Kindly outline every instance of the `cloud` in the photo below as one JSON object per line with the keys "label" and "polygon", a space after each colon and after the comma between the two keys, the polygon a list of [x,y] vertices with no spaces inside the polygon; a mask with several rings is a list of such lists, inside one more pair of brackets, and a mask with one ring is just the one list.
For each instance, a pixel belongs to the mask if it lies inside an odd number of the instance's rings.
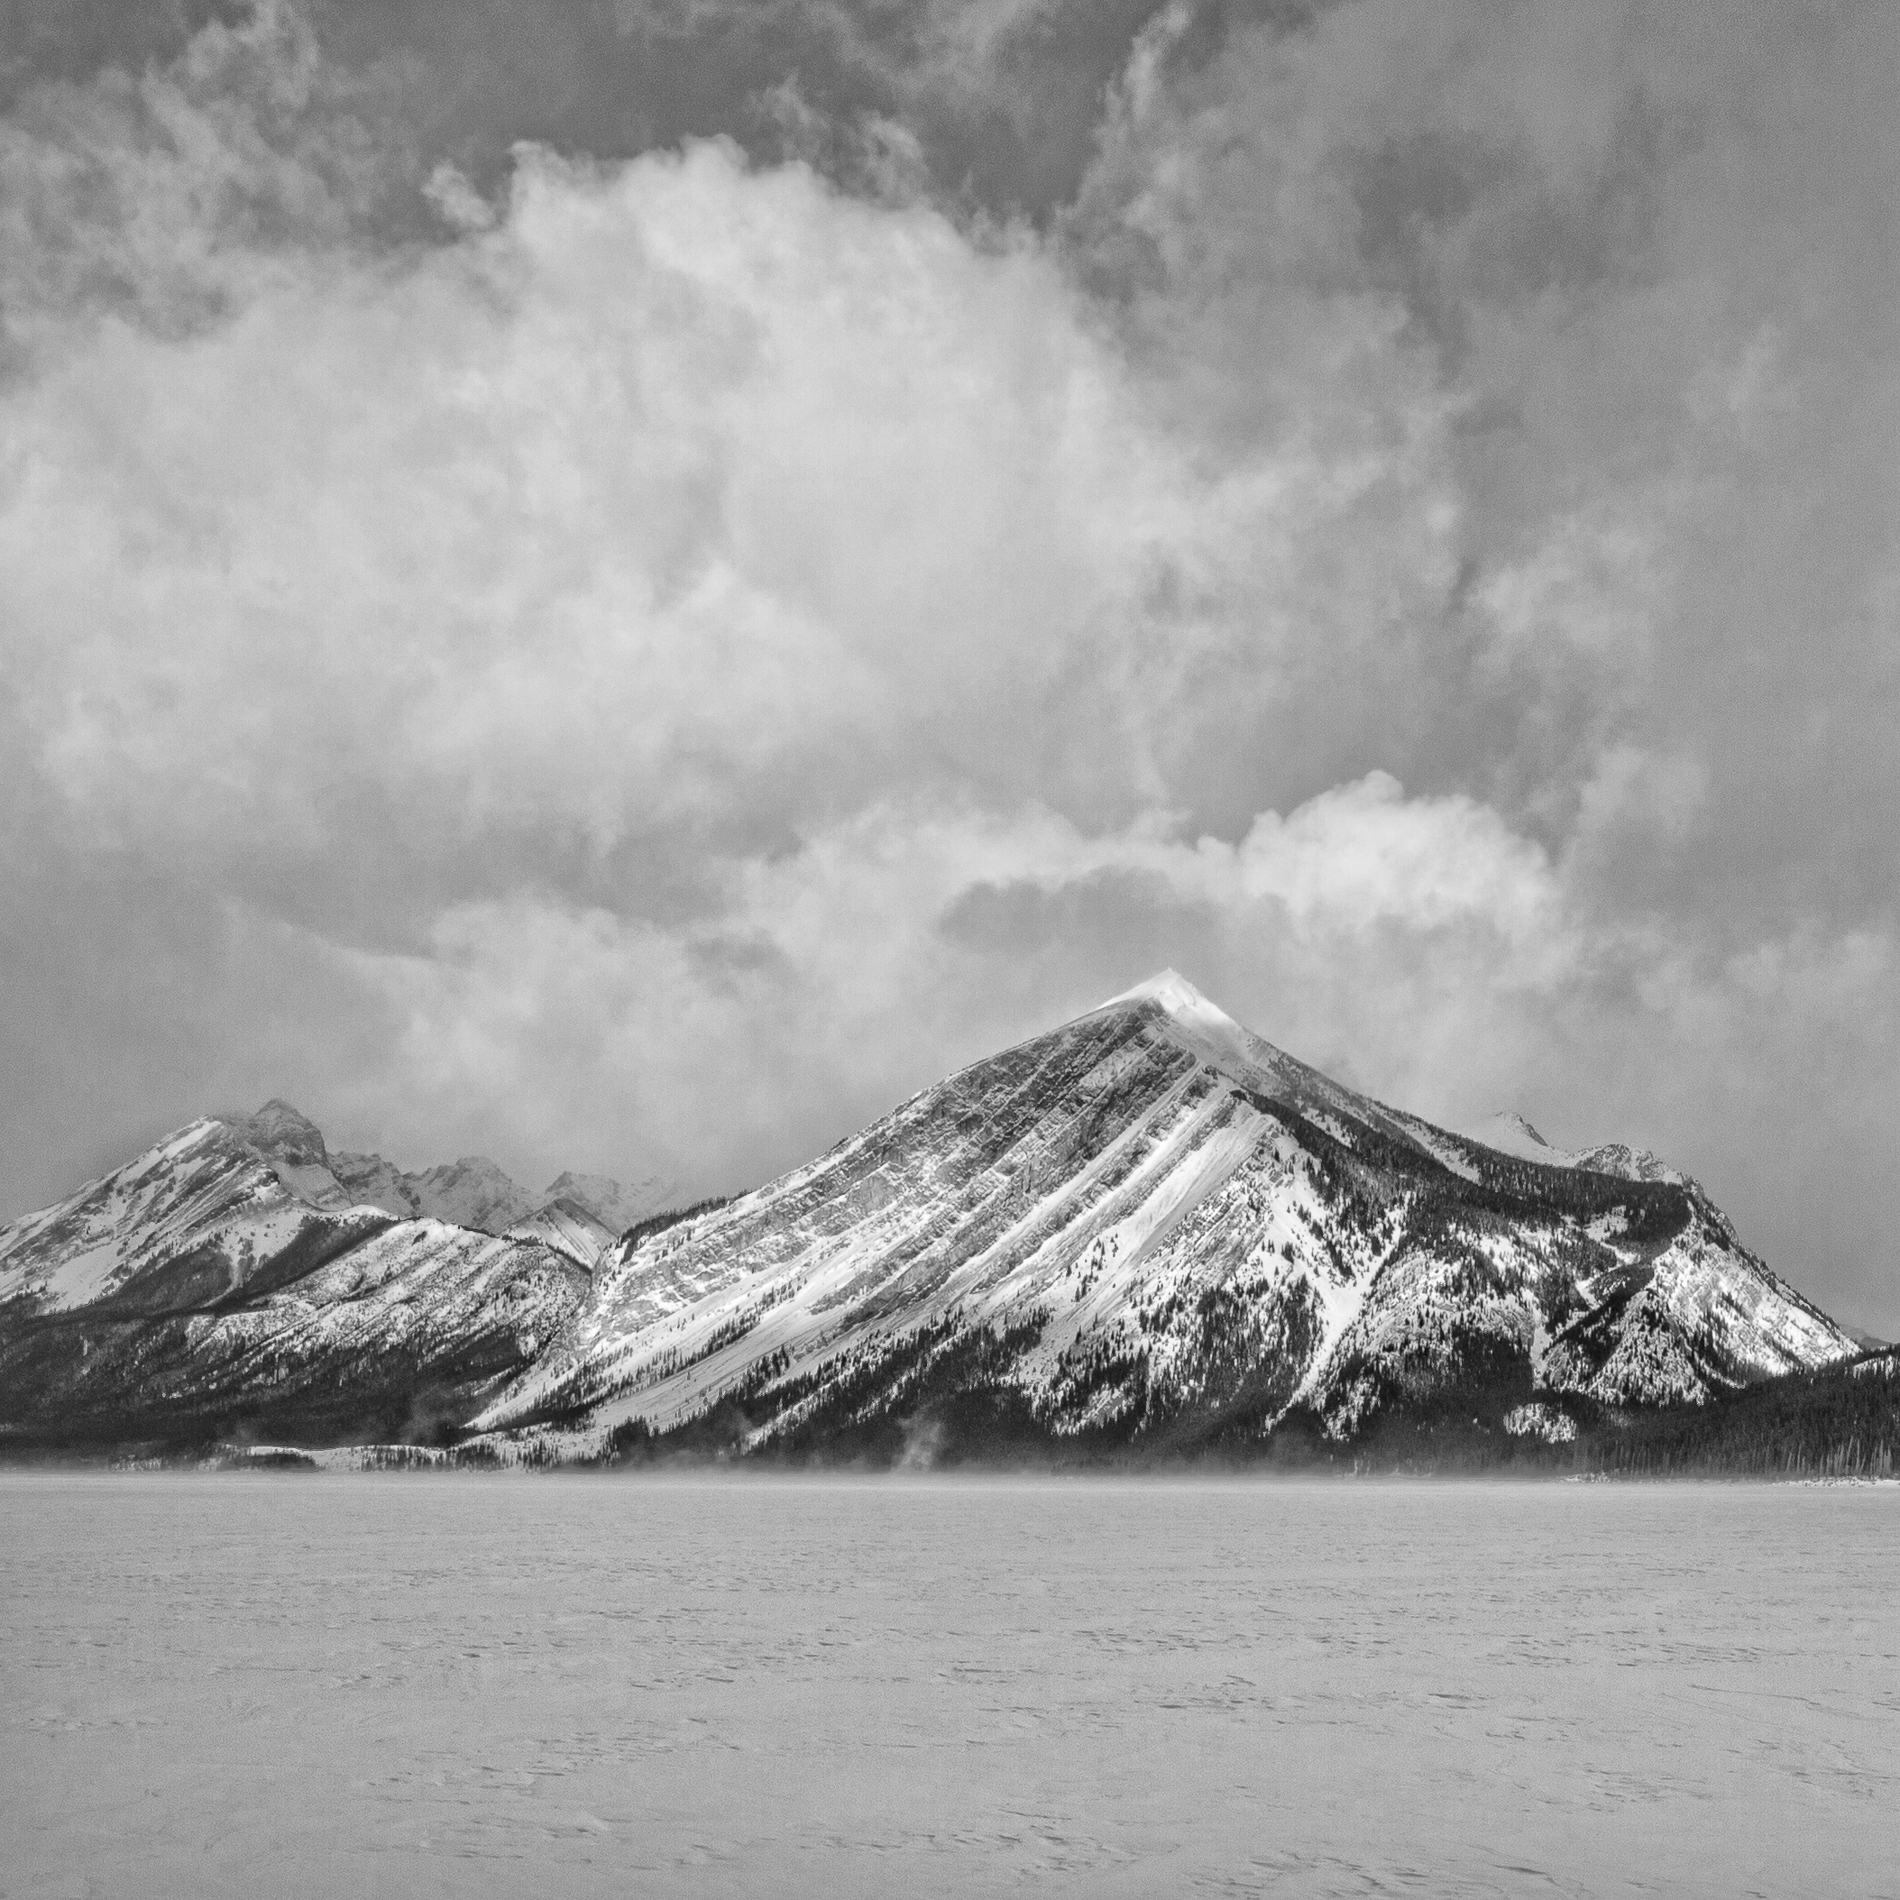
{"label": "cloud", "polygon": [[978,246],[935,210],[856,203],[797,165],[760,172],[719,143],[598,169],[523,150],[504,223],[395,261],[316,250],[256,281],[240,308],[188,336],[120,321],[12,394],[5,527],[17,694],[44,775],[82,836],[121,848],[172,852],[251,891],[289,864],[325,904],[346,903],[343,848],[373,831],[425,886],[530,875],[553,854],[629,906],[658,865],[786,844],[804,828],[891,792],[1044,803],[1110,823],[1166,797],[1240,691],[1270,697],[1317,622],[1347,637],[1356,588],[1335,585],[1373,517],[1405,537],[1361,565],[1366,588],[1405,590],[1437,517],[1403,491],[1430,482],[1297,440],[1212,471],[1155,415],[1058,265],[1027,239]]}
{"label": "cloud", "polygon": [[[1898,1126],[1892,863],[1892,480],[1892,262],[1848,242],[1892,172],[1868,85],[1882,20],[1845,8],[1807,32],[1434,2],[1217,31],[1190,8],[1151,23],[1112,96],[1075,203],[1050,231],[980,216],[943,178],[937,100],[1051,24],[1048,8],[937,12],[876,107],[895,169],[824,172],[708,138],[603,160],[522,143],[497,181],[420,142],[402,58],[343,71],[286,9],[204,32],[176,65],[31,92],[0,133],[20,292],[0,394],[0,914],[28,973],[1,1010],[14,1199],[56,1192],[81,1149],[275,1092],[411,1163],[483,1147],[536,1180],[571,1165],[729,1188],[805,1157],[925,1082],[1170,963],[1292,1051],[1401,1104],[1457,1120],[1515,1101],[1560,1139],[1643,1139],[1699,1170],[1801,1284],[1871,1316],[1891,1193],[1876,1152]],[[669,12],[672,58],[713,29],[698,6]],[[1825,128],[1800,102],[1840,86]]]}
{"label": "cloud", "polygon": [[171,64],[147,63],[140,74],[109,67],[89,83],[52,82],[28,90],[0,122],[0,365],[75,342],[68,327],[118,317],[174,338],[242,304],[250,287],[278,261],[345,243],[412,193],[414,162],[395,103],[407,73],[401,59],[384,59],[357,75],[325,61],[307,21],[284,0],[260,0],[248,22],[207,24]]}

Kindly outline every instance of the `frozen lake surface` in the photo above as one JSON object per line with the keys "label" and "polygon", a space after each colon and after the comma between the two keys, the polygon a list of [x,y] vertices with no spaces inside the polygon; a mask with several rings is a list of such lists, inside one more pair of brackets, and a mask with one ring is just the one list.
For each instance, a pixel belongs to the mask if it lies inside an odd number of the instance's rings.
{"label": "frozen lake surface", "polygon": [[1350,1894],[1888,1894],[1900,1887],[1900,1488],[1068,1481],[640,1480],[590,1477],[0,1476],[0,1895],[723,1896]]}

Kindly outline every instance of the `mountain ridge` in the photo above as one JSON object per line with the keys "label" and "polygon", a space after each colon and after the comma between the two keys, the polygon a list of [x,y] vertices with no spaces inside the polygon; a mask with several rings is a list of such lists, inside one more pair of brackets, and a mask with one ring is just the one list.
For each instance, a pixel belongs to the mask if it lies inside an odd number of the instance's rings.
{"label": "mountain ridge", "polygon": [[588,1227],[599,1229],[599,1245],[658,1210],[675,1196],[672,1184],[655,1176],[630,1186],[610,1177],[563,1172],[537,1195],[524,1188],[487,1156],[471,1155],[411,1173],[376,1154],[329,1150],[318,1126],[281,1098],[273,1098],[253,1115],[216,1116],[273,1163],[286,1187],[324,1207],[371,1206],[399,1218],[430,1218],[496,1235],[533,1223],[559,1205],[566,1217],[549,1224],[548,1231],[578,1238]]}

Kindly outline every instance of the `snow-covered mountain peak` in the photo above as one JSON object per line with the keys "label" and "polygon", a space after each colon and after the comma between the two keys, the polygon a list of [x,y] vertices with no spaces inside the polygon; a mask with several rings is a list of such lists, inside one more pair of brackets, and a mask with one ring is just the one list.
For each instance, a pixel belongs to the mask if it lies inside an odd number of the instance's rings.
{"label": "snow-covered mountain peak", "polygon": [[1156,1002],[1172,1016],[1216,1022],[1234,1027],[1233,1021],[1174,968],[1169,967],[1101,1004],[1096,1012],[1142,1002]]}
{"label": "snow-covered mountain peak", "polygon": [[[676,1197],[673,1182],[654,1177],[628,1185],[605,1176],[563,1173],[538,1196],[525,1189],[492,1160],[477,1154],[411,1174],[377,1154],[329,1150],[320,1128],[293,1106],[275,1097],[254,1114],[218,1116],[193,1127],[201,1140],[236,1140],[269,1165],[282,1187],[305,1205],[326,1211],[373,1207],[400,1220],[425,1218],[496,1236],[514,1232],[533,1239],[554,1241],[584,1264],[590,1264],[605,1242]],[[544,1231],[534,1223],[542,1213],[552,1216]]]}
{"label": "snow-covered mountain peak", "polygon": [[1632,1180],[1690,1185],[1689,1177],[1664,1163],[1650,1151],[1614,1142],[1572,1151],[1555,1148],[1517,1111],[1502,1111],[1462,1131],[1468,1138],[1497,1153],[1552,1166],[1610,1175]]}
{"label": "snow-covered mountain peak", "polygon": [[1518,1110],[1498,1111],[1466,1131],[1472,1139],[1497,1152],[1551,1164],[1560,1164],[1563,1159],[1540,1132]]}
{"label": "snow-covered mountain peak", "polygon": [[318,1127],[293,1106],[280,1098],[272,1098],[252,1115],[225,1117],[227,1124],[254,1148],[298,1163],[323,1165],[327,1152],[324,1138]]}
{"label": "snow-covered mountain peak", "polygon": [[461,1227],[498,1234],[535,1211],[536,1200],[496,1163],[486,1156],[472,1154],[409,1177],[420,1213]]}
{"label": "snow-covered mountain peak", "polygon": [[1271,1067],[1280,1054],[1231,1017],[1171,967],[1098,1006],[1088,1017],[1098,1017],[1111,1012],[1153,1006],[1160,1010],[1179,1039],[1201,1057],[1243,1079],[1255,1079],[1263,1060]]}
{"label": "snow-covered mountain peak", "polygon": [[332,1162],[321,1130],[291,1104],[274,1097],[251,1116],[226,1116],[212,1124],[236,1139],[270,1166],[285,1190],[309,1206],[335,1211],[351,1204],[352,1199],[332,1170]]}
{"label": "snow-covered mountain peak", "polygon": [[1463,1416],[1543,1390],[1581,1395],[1578,1404],[1695,1403],[1753,1380],[1838,1358],[1852,1343],[1745,1253],[1699,1194],[1575,1166],[1519,1121],[1506,1130],[1537,1159],[1496,1152],[1345,1087],[1252,1034],[1170,969],[1067,1023],[957,1072],[803,1167],[729,1202],[626,1233],[596,1269],[586,1305],[553,1348],[472,1422],[483,1431],[586,1418],[597,1435],[640,1420],[649,1432],[689,1431],[727,1410],[746,1443],[816,1444],[825,1435],[896,1429],[981,1376],[1011,1430],[1052,1437],[1233,1429],[1259,1435],[1304,1406],[1312,1429],[1348,1438],[1382,1412],[1451,1402]]}
{"label": "snow-covered mountain peak", "polygon": [[322,1143],[322,1133],[310,1119],[282,1098],[271,1098],[249,1120],[259,1131],[284,1136],[291,1136]]}
{"label": "snow-covered mountain peak", "polygon": [[564,1171],[541,1192],[544,1210],[560,1202],[580,1207],[616,1235],[638,1222],[678,1202],[681,1193],[677,1181],[654,1175],[627,1184],[606,1176]]}

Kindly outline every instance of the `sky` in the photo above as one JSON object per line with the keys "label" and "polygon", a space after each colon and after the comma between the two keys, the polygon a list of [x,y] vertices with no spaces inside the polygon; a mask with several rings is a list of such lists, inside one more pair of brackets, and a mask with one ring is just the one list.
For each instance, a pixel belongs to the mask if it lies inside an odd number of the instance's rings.
{"label": "sky", "polygon": [[1511,0],[575,0],[280,0],[252,5],[73,3],[0,21],[0,1219],[45,1203],[196,1115],[289,1098],[344,1146],[416,1165],[480,1151],[534,1186],[565,1167],[727,1193],[808,1158],[928,1083],[1173,964],[1250,1028],[1351,1085],[1455,1127],[1516,1107],[1559,1146],[1627,1139],[1694,1173],[1770,1263],[1845,1323],[1900,1335],[1900,121],[1900,12],[1881,0],[1568,5]]}

